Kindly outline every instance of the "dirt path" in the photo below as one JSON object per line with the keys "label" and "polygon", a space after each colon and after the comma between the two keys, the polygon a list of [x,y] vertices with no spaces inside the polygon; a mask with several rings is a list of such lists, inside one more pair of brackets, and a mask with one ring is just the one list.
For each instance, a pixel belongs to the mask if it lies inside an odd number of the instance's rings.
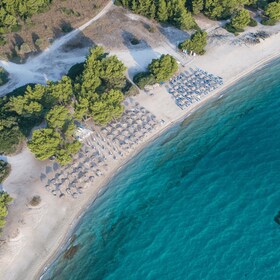
{"label": "dirt path", "polygon": [[8,93],[19,87],[29,83],[40,83],[44,84],[48,80],[56,81],[71,68],[74,64],[83,62],[88,52],[88,47],[78,48],[71,51],[65,51],[62,47],[72,39],[79,35],[82,31],[105,15],[110,10],[114,3],[115,2],[111,0],[99,13],[83,25],[57,40],[48,48],[39,55],[29,59],[25,64],[17,64],[10,62],[0,60],[0,66],[4,67],[10,74],[10,81],[5,85],[0,88],[0,96],[3,96]]}

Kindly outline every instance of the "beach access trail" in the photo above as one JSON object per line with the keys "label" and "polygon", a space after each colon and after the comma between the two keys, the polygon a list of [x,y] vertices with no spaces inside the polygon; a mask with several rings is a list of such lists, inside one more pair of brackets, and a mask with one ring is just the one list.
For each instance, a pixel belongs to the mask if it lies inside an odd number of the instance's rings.
{"label": "beach access trail", "polygon": [[[212,92],[185,110],[181,110],[176,104],[164,86],[157,87],[149,93],[143,92],[133,98],[129,98],[129,104],[137,103],[153,114],[160,123],[142,142],[138,144],[123,157],[117,160],[108,160],[107,171],[105,175],[97,178],[92,185],[82,195],[75,199],[69,196],[59,199],[46,190],[40,176],[43,172],[54,176],[58,171],[53,162],[48,161],[40,162],[35,159],[28,149],[24,149],[20,154],[6,159],[12,166],[12,172],[3,186],[15,199],[9,210],[8,222],[4,232],[0,249],[0,279],[19,280],[39,279],[44,270],[63,247],[69,238],[69,234],[81,216],[87,208],[98,196],[110,178],[149,142],[159,136],[168,127],[189,115],[211,99],[220,95],[226,88],[264,64],[279,56],[280,36],[280,25],[273,28],[275,32],[268,38],[255,45],[232,45],[230,41],[226,41],[219,44],[209,44],[206,55],[192,59],[186,57],[187,67],[181,67],[180,71],[198,67],[224,79],[224,86]],[[66,54],[60,53],[58,57],[61,62],[65,56],[67,63],[52,75],[56,56],[48,56],[47,49],[36,62],[36,58],[30,59],[30,63],[35,60],[34,65],[39,67],[39,62],[43,62],[43,69],[37,68],[39,75],[35,76],[33,68],[26,68],[33,70],[23,77],[34,82],[45,82],[44,77],[46,73],[54,78],[59,79],[61,75],[67,73],[63,70],[73,65],[69,62],[74,53]],[[143,60],[147,64],[145,49],[129,51],[125,48],[112,50],[111,53],[116,55],[123,60],[128,69],[146,66],[137,62]],[[14,69],[11,83],[4,89],[8,90],[21,84],[20,78],[25,68],[23,68],[18,72]],[[57,50],[70,38],[61,38],[49,48],[49,55],[53,50]],[[162,53],[169,53],[165,45],[161,45],[156,48],[152,48],[153,55],[157,56]],[[30,207],[29,203],[34,195],[39,195],[43,201],[37,207]],[[105,15],[112,7],[111,1],[98,16],[92,19],[91,23]],[[85,60],[80,52],[80,57],[73,58],[73,64]],[[12,70],[12,64],[6,63],[6,67],[10,66]],[[95,161],[91,157],[89,161]]]}
{"label": "beach access trail", "polygon": [[0,60],[0,66],[4,67],[10,75],[10,82],[0,88],[0,97],[8,93],[21,86],[31,83],[40,83],[45,84],[49,80],[56,81],[60,79],[63,74],[67,73],[71,66],[77,63],[83,62],[88,52],[88,48],[77,49],[72,52],[66,52],[61,48],[64,45],[75,37],[89,26],[105,15],[112,7],[115,1],[109,1],[107,5],[95,16],[87,22],[78,28],[72,31],[68,34],[56,40],[51,46],[35,57],[31,57],[23,64],[18,64],[6,61]]}

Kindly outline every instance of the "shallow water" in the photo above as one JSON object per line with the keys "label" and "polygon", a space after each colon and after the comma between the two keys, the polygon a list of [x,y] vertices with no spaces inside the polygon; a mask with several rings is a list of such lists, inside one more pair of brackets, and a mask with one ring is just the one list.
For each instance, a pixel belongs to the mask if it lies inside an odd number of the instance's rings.
{"label": "shallow water", "polygon": [[175,126],[147,147],[126,166],[108,185],[107,191],[96,201],[81,221],[75,232],[76,239],[73,244],[79,244],[79,249],[72,259],[58,258],[43,279],[67,280],[164,279],[210,280],[229,279],[272,280],[280,279],[280,226],[273,219],[280,209],[280,78],[280,63],[277,61],[252,75],[225,92],[224,96],[206,105],[184,122]]}

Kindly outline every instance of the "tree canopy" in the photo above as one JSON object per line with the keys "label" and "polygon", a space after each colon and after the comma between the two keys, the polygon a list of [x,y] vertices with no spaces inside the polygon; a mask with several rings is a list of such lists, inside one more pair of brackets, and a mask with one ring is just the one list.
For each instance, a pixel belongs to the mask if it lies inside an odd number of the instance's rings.
{"label": "tree canopy", "polygon": [[158,59],[153,59],[148,68],[151,74],[155,77],[155,81],[158,82],[163,82],[171,78],[178,69],[178,64],[175,58],[174,58],[170,55],[163,55]]}
{"label": "tree canopy", "polygon": [[77,89],[75,109],[75,115],[77,119],[86,118],[90,116],[97,124],[104,125],[111,121],[113,118],[117,118],[123,113],[123,107],[121,104],[124,98],[122,93],[120,90],[125,86],[126,80],[125,72],[127,68],[124,65],[116,56],[108,56],[104,53],[104,49],[98,46],[93,48],[87,58],[82,74],[77,79],[75,88]]}
{"label": "tree canopy", "polygon": [[195,28],[196,24],[190,12],[186,8],[186,0],[168,0],[170,1],[162,0],[141,0],[137,1],[133,0],[116,0],[115,4],[124,6],[130,9],[134,12],[142,15],[152,19],[155,19],[160,22],[168,22],[182,29],[188,29]]}
{"label": "tree canopy", "polygon": [[52,129],[51,128],[48,128],[44,129],[39,129],[34,131],[32,135],[32,139],[28,142],[28,146],[37,159],[41,160],[45,160],[55,155],[58,148],[62,140],[60,134]]}
{"label": "tree canopy", "polygon": [[68,108],[65,107],[60,105],[55,105],[48,113],[47,112],[46,119],[48,126],[54,129],[56,128],[62,130],[63,130],[66,123],[70,121],[72,118]]}
{"label": "tree canopy", "polygon": [[141,88],[143,89],[146,85],[150,85],[154,84],[158,82],[163,82],[171,78],[178,69],[178,64],[175,58],[174,58],[170,55],[163,55],[158,59],[153,59],[151,63],[149,64],[148,68],[148,72],[141,72],[135,75],[133,79],[136,84]]}
{"label": "tree canopy", "polygon": [[[116,0],[115,4],[124,6],[136,13],[156,20],[160,22],[168,22],[182,29],[191,29],[197,27],[191,13],[196,14],[203,13],[211,19],[224,19],[229,18],[246,5],[249,6],[258,6],[264,1],[259,0],[138,0],[140,1],[132,0]],[[266,4],[271,1],[264,0]]]}
{"label": "tree canopy", "polygon": [[239,11],[232,17],[231,22],[232,27],[234,27],[236,29],[242,29],[246,27],[250,22],[250,14],[248,10],[243,9]]}
{"label": "tree canopy", "polygon": [[90,111],[92,116],[94,120],[97,124],[104,125],[111,121],[114,118],[118,118],[122,115],[124,108],[122,104],[121,106],[121,102],[125,99],[122,93],[118,90],[111,90],[107,93],[105,93],[99,96],[98,97],[95,101],[90,104]]}
{"label": "tree canopy", "polygon": [[269,17],[269,19],[275,22],[280,20],[280,1],[276,2],[272,2],[268,4],[265,10],[265,15]]}
{"label": "tree canopy", "polygon": [[208,33],[204,32],[197,31],[192,35],[190,39],[188,39],[183,42],[179,44],[179,48],[182,50],[192,51],[196,53],[201,55],[205,53],[204,47],[205,48],[207,44],[207,34]]}
{"label": "tree canopy", "polygon": [[78,68],[82,71],[75,74],[74,80],[67,76],[63,76],[58,82],[48,82],[47,85],[29,85],[5,97],[0,99],[0,153],[8,154],[16,151],[23,141],[25,136],[29,136],[34,126],[41,124],[47,124],[44,128],[38,129],[34,131],[28,144],[30,149],[39,160],[43,160],[54,157],[61,164],[65,164],[71,161],[74,154],[80,149],[81,145],[75,138],[75,121],[90,118],[98,125],[104,125],[112,120],[121,116],[124,109],[122,103],[124,96],[122,92],[126,86],[126,68],[122,62],[118,60],[116,56],[110,56],[104,52],[102,47],[97,46],[92,48],[83,66]]}

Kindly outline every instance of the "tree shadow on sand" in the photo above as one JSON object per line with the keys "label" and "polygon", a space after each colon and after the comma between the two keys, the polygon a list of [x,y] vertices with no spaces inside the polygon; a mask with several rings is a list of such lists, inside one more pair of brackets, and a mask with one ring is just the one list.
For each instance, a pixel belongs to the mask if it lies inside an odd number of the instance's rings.
{"label": "tree shadow on sand", "polygon": [[179,43],[180,43],[189,38],[190,38],[190,34],[187,32],[179,29],[175,27],[170,25],[162,24],[158,29],[162,35],[166,38],[168,43],[177,47]]}
{"label": "tree shadow on sand", "polygon": [[[122,32],[123,43],[128,49],[131,57],[133,58],[135,62],[134,66],[129,68],[128,73],[130,79],[134,79],[133,78],[134,75],[140,72],[146,71],[147,69],[148,64],[154,59],[158,58],[161,54],[155,51],[154,50],[145,40],[138,38],[131,33],[126,31]],[[137,45],[136,41],[138,41]]]}

